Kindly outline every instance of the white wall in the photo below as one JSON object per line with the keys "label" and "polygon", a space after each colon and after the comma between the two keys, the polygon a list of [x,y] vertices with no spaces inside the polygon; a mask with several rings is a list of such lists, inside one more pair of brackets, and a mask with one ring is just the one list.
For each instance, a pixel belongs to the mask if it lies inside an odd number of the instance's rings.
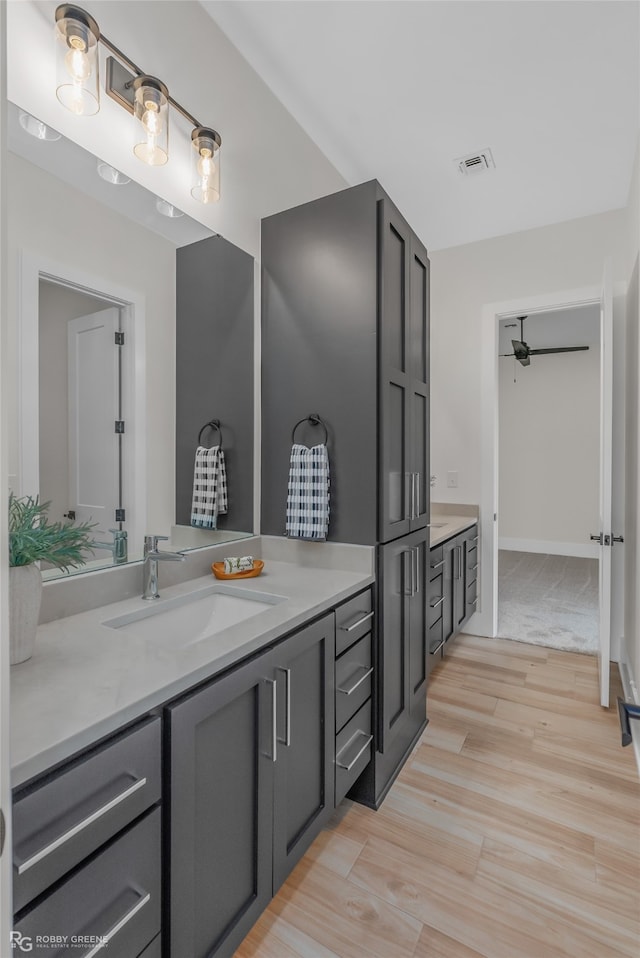
{"label": "white wall", "polygon": [[597,531],[599,523],[599,411],[600,349],[591,345],[589,351],[533,357],[530,366],[524,368],[513,359],[501,359],[499,365],[499,523],[500,547],[557,554],[588,555],[593,553],[588,534]]}
{"label": "white wall", "polygon": [[[7,4],[7,62],[9,99],[150,189],[254,256],[258,256],[261,217],[343,188],[347,184],[196,0],[167,0],[156,4],[142,0],[92,0],[89,8],[104,34],[142,69],[166,82],[172,95],[204,125],[213,126],[221,134],[221,202],[205,207],[190,196],[190,126],[175,111],[171,111],[170,160],[163,168],[150,168],[135,158],[132,151],[132,117],[102,91],[100,112],[94,117],[75,117],[58,103],[55,95],[54,16],[57,0],[24,0]],[[23,38],[29,37],[27,57]]]}
{"label": "white wall", "polygon": [[640,335],[639,251],[640,247],[640,147],[639,143],[627,211],[627,247],[630,282],[627,296],[626,405],[626,486],[625,545],[626,567],[625,584],[624,651],[636,692],[636,699],[640,703],[640,591],[638,580],[640,569]]}
{"label": "white wall", "polygon": [[69,508],[69,445],[68,384],[68,322],[73,319],[109,308],[112,304],[57,284],[41,281],[39,291],[39,392],[40,495],[41,501],[52,501],[48,516],[55,521],[62,521],[65,510]]}

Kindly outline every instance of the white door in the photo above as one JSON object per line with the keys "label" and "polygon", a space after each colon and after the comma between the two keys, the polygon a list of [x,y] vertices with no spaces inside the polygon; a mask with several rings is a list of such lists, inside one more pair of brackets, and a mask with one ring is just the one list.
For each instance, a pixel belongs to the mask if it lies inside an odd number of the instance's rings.
{"label": "white door", "polygon": [[600,703],[606,709],[609,705],[611,622],[611,570],[612,548],[612,434],[613,422],[612,403],[613,381],[613,303],[611,261],[606,261],[601,296],[600,343],[601,347],[600,410],[600,527],[599,564],[599,645],[598,652]]}
{"label": "white door", "polygon": [[101,540],[115,524],[115,510],[119,505],[120,468],[119,437],[115,431],[115,422],[120,419],[119,382],[119,347],[115,345],[115,334],[120,328],[119,308],[109,309],[68,321],[69,440],[69,508],[75,512],[76,521],[97,523],[93,535]]}

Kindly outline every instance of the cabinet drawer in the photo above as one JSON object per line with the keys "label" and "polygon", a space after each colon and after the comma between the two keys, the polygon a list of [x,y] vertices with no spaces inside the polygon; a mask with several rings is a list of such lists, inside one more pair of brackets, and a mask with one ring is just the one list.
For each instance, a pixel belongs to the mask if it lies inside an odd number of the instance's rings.
{"label": "cabinet drawer", "polygon": [[371,631],[373,618],[372,591],[368,589],[340,606],[336,610],[336,652],[337,656],[345,651],[367,632]]}
{"label": "cabinet drawer", "polygon": [[431,626],[429,630],[428,645],[429,653],[432,654],[436,653],[441,647],[443,643],[443,622],[441,618]]}
{"label": "cabinet drawer", "polygon": [[74,942],[74,936],[85,936],[82,949],[77,939],[73,948],[62,948],[55,944],[37,948],[39,958],[59,958],[76,952],[86,958],[95,952],[120,958],[136,958],[160,931],[161,913],[160,879],[161,873],[161,836],[160,809],[155,809],[145,818],[105,849],[20,919],[14,929],[34,941],[37,936],[68,936],[67,942]]}
{"label": "cabinet drawer", "polygon": [[370,696],[372,688],[372,661],[371,632],[356,643],[336,661],[335,669],[336,683],[336,733],[340,730]]}
{"label": "cabinet drawer", "polygon": [[430,550],[430,579],[432,579],[436,576],[441,574],[445,564],[444,555],[444,550],[443,545]]}
{"label": "cabinet drawer", "polygon": [[335,800],[336,805],[340,802],[368,764],[372,755],[373,747],[371,700],[368,700],[336,737],[336,753]]}
{"label": "cabinet drawer", "polygon": [[159,718],[154,718],[74,763],[40,784],[36,783],[15,796],[13,811],[14,851],[13,855],[14,907],[16,912],[111,838],[159,799],[161,792],[161,724]]}

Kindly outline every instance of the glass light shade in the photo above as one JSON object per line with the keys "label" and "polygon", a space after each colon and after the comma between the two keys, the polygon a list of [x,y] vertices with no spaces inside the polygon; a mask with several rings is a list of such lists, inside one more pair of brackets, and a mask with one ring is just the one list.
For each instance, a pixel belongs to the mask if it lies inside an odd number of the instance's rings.
{"label": "glass light shade", "polygon": [[201,203],[207,204],[220,200],[220,156],[221,138],[217,132],[209,128],[197,127],[192,132],[192,182],[191,195]]}
{"label": "glass light shade", "polygon": [[100,107],[99,92],[99,75],[98,40],[100,35],[98,25],[93,18],[80,8],[66,4],[57,8],[55,29],[56,43],[56,69],[57,73],[56,94],[60,103],[76,115],[92,115],[97,113]]}
{"label": "glass light shade", "polygon": [[165,85],[154,77],[141,76],[134,79],[134,153],[141,160],[151,166],[164,165],[168,159],[168,128],[169,124],[168,91]]}

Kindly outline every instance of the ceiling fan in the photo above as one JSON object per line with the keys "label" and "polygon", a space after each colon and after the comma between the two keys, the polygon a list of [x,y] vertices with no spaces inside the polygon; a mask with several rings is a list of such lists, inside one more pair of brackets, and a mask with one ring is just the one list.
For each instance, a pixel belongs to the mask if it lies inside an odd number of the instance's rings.
{"label": "ceiling fan", "polygon": [[511,340],[514,352],[511,354],[500,354],[503,356],[513,356],[524,366],[530,365],[530,357],[534,355],[553,354],[588,350],[590,346],[578,346],[558,347],[531,349],[524,340],[523,324],[527,316],[516,317],[520,323],[521,340]]}

